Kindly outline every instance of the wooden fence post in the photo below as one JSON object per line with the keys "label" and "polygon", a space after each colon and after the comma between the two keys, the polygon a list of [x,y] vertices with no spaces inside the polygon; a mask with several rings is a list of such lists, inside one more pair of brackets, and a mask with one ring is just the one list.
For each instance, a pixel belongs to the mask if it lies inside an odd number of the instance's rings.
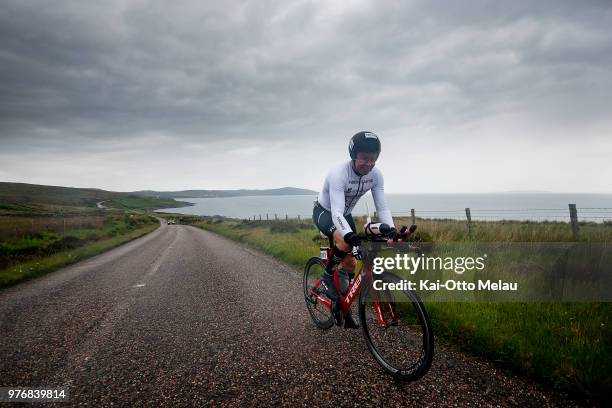
{"label": "wooden fence post", "polygon": [[259,221],[263,220],[262,219],[261,213],[259,216]]}
{"label": "wooden fence post", "polygon": [[299,214],[298,213],[297,218],[298,222],[301,222],[301,219]]}
{"label": "wooden fence post", "polygon": [[275,214],[275,221],[279,220],[278,219],[278,217],[276,213]]}
{"label": "wooden fence post", "polygon": [[470,208],[465,208],[465,209],[467,220],[468,235],[469,239],[472,239],[472,232],[471,217],[471,213]]}
{"label": "wooden fence post", "polygon": [[285,220],[288,221],[288,214],[286,214]]}
{"label": "wooden fence post", "polygon": [[266,221],[269,221],[269,216],[267,212],[266,215]]}
{"label": "wooden fence post", "polygon": [[579,237],[579,229],[577,211],[576,204],[569,204],[570,219],[572,231],[573,239],[578,241]]}
{"label": "wooden fence post", "polygon": [[413,225],[416,224],[415,212],[414,208],[411,209],[411,213],[412,223]]}

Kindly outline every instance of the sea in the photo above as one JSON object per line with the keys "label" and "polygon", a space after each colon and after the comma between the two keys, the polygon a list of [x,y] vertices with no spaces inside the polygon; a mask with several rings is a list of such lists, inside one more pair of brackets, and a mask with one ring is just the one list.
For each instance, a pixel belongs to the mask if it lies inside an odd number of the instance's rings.
{"label": "sea", "polygon": [[[446,219],[466,219],[466,208],[473,220],[512,220],[553,221],[570,222],[570,204],[575,204],[579,221],[605,222],[612,221],[612,194],[554,193],[475,193],[473,194],[386,194],[387,204],[394,216],[410,216],[413,209],[416,217]],[[165,212],[209,216],[217,215],[226,217],[244,219],[275,219],[294,218],[310,219],[316,195],[289,195],[287,196],[251,196],[212,198],[176,198],[177,200],[191,202],[194,206],[159,210]],[[370,193],[362,198],[353,211],[353,215],[374,214],[375,208]]]}

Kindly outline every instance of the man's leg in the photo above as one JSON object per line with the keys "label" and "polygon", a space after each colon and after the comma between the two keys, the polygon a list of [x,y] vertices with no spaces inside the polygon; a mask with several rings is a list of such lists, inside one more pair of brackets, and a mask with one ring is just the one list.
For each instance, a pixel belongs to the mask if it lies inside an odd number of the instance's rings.
{"label": "man's leg", "polygon": [[[354,257],[350,253],[352,250],[351,246],[344,241],[341,234],[337,229],[333,233],[333,244],[334,244],[331,261],[326,272],[327,278],[326,282],[333,279],[333,268],[339,264],[341,269],[345,270],[346,272],[350,274],[354,273],[355,263]],[[333,298],[338,297],[333,294],[332,293]]]}
{"label": "man's leg", "polygon": [[335,229],[333,235],[334,243],[337,248],[345,252],[351,252],[352,249],[350,245],[344,241],[344,238],[339,230]]}
{"label": "man's leg", "polygon": [[356,263],[354,258],[351,253],[352,249],[351,245],[345,242],[343,237],[339,231],[335,230],[333,235],[335,247],[347,254],[343,258],[340,263],[343,270],[350,274],[354,274]]}
{"label": "man's leg", "polygon": [[[352,251],[352,247],[344,241],[342,234],[336,230],[332,221],[331,213],[319,206],[313,207],[313,221],[319,230],[329,237],[330,237],[333,244],[333,254],[331,259],[322,279],[322,283],[326,290],[326,293],[332,303],[332,310],[337,324],[341,325],[344,320],[344,316],[340,312],[342,309],[339,303],[339,295],[335,287],[333,269],[337,263],[341,264],[341,268],[350,274],[354,274],[355,264],[354,257],[347,255]],[[354,328],[358,327],[352,318],[349,310],[345,324],[345,328]],[[349,213],[347,220],[352,229],[356,230],[354,222],[351,215]]]}
{"label": "man's leg", "polygon": [[[356,266],[356,262],[354,257],[351,252],[352,252],[352,246],[344,241],[342,234],[337,230],[335,230],[333,235],[335,248],[345,254],[342,258],[340,262],[340,269],[344,270],[349,276],[353,277]],[[355,328],[355,329],[359,327],[358,323],[353,319],[351,310],[350,309],[344,317],[343,315],[344,325],[345,328]]]}

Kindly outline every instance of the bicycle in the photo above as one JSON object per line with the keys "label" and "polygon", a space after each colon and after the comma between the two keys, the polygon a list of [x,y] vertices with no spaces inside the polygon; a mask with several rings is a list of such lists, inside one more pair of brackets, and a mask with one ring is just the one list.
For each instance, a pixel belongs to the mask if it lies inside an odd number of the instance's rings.
{"label": "bicycle", "polygon": [[[419,379],[427,373],[432,364],[434,352],[434,337],[429,317],[419,297],[413,290],[374,290],[373,259],[375,254],[374,243],[385,243],[384,249],[394,249],[389,240],[384,237],[386,224],[378,224],[379,234],[360,236],[362,240],[361,248],[354,247],[354,253],[361,257],[363,262],[361,267],[344,294],[340,294],[342,313],[346,314],[359,293],[359,316],[363,333],[369,350],[376,360],[388,374],[399,380],[412,381]],[[329,330],[335,324],[330,303],[321,284],[322,277],[332,257],[332,244],[331,239],[329,247],[321,247],[321,257],[311,257],[305,265],[303,281],[304,292],[307,308],[315,325],[322,330]],[[375,278],[384,283],[400,284],[401,279],[392,273],[385,272]],[[408,240],[416,228],[414,224],[409,230],[403,229],[401,233],[404,240]],[[340,288],[338,271],[334,268],[334,279],[336,288]],[[418,253],[418,247],[410,244],[408,249]]]}

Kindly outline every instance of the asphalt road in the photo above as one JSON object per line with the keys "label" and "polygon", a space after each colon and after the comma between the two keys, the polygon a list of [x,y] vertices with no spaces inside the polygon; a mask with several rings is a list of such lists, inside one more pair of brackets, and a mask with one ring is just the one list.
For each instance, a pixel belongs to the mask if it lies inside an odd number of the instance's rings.
{"label": "asphalt road", "polygon": [[325,332],[315,329],[307,312],[301,290],[301,273],[269,257],[211,233],[187,226],[162,226],[153,233],[103,254],[33,281],[0,291],[0,386],[68,386],[71,405],[101,406],[116,405],[269,405],[352,406],[357,404],[403,406],[576,406],[576,401],[568,401],[525,380],[511,376],[483,361],[438,344],[433,366],[426,377],[415,383],[398,383],[385,374],[370,355],[360,331],[335,328]]}

